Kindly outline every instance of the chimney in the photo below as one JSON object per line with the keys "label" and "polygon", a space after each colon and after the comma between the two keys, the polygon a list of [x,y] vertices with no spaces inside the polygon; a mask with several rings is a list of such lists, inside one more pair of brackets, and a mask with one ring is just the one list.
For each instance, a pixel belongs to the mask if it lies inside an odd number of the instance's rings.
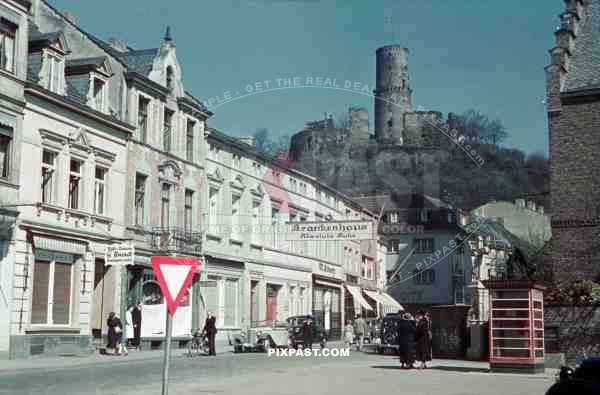
{"label": "chimney", "polygon": [[112,38],[109,38],[109,43],[110,47],[120,52],[127,52],[128,50],[126,43],[122,40],[118,38],[114,37],[110,37]]}
{"label": "chimney", "polygon": [[76,21],[75,16],[72,12],[68,10],[63,12],[63,17],[69,21],[70,23],[75,24],[76,24]]}

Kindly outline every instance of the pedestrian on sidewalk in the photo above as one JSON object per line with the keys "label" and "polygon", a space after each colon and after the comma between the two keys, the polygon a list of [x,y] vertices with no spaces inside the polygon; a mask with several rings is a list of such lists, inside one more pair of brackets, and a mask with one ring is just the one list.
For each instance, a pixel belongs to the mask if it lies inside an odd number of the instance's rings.
{"label": "pedestrian on sidewalk", "polygon": [[431,352],[430,323],[426,316],[424,311],[420,310],[417,314],[417,325],[415,334],[416,350],[416,359],[421,362],[420,368],[423,369],[427,368],[426,363],[431,360]]}
{"label": "pedestrian on sidewalk", "polygon": [[110,312],[107,321],[108,330],[107,333],[107,351],[110,350],[113,355],[118,355],[120,351],[120,343],[122,335],[122,325],[121,321],[114,312]]}
{"label": "pedestrian on sidewalk", "polygon": [[304,322],[303,327],[303,348],[306,349],[312,349],[313,335],[313,329],[312,320],[313,319],[309,318]]}
{"label": "pedestrian on sidewalk", "polygon": [[141,333],[142,311],[142,305],[139,301],[133,310],[132,313],[134,335],[133,344],[136,349],[139,350],[141,349]]}
{"label": "pedestrian on sidewalk", "polygon": [[209,311],[204,325],[203,334],[207,336],[209,345],[209,356],[216,356],[215,343],[215,337],[217,333],[216,324],[216,319],[214,315]]}
{"label": "pedestrian on sidewalk", "polygon": [[357,351],[361,351],[362,349],[364,338],[366,331],[366,322],[364,318],[363,318],[361,314],[358,314],[354,322],[354,333],[356,337],[357,341],[356,345]]}
{"label": "pedestrian on sidewalk", "polygon": [[123,342],[125,349],[129,347],[133,346],[134,333],[134,329],[133,312],[135,307],[134,305],[130,305],[127,310],[125,316],[125,328]]}
{"label": "pedestrian on sidewalk", "polygon": [[354,340],[354,329],[352,324],[350,320],[348,320],[346,325],[344,328],[344,336],[346,347],[347,348],[349,349]]}
{"label": "pedestrian on sidewalk", "polygon": [[398,323],[398,340],[401,368],[413,368],[414,360],[415,322],[413,317],[408,313],[404,313]]}

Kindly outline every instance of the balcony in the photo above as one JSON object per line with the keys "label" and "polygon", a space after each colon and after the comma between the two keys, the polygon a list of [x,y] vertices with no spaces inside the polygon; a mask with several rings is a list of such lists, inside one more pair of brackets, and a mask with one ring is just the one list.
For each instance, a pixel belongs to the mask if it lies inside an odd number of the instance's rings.
{"label": "balcony", "polygon": [[172,227],[166,228],[158,227],[152,229],[151,235],[152,243],[152,247],[166,253],[179,254],[200,254],[202,245],[202,233],[198,232],[190,232],[178,227]]}

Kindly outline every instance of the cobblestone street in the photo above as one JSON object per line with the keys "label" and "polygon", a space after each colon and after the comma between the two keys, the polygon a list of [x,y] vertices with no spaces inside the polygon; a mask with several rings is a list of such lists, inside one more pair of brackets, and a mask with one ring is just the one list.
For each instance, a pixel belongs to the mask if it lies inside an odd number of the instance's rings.
{"label": "cobblestone street", "polygon": [[[456,361],[433,361],[432,368],[424,371],[416,370],[408,371],[400,369],[395,357],[353,352],[347,357],[270,357],[265,354],[236,354],[224,353],[214,358],[198,357],[191,359],[183,356],[181,350],[175,350],[172,358],[170,394],[274,394],[280,395],[291,394],[367,394],[375,390],[379,393],[436,394],[452,395],[523,394],[543,394],[553,381],[552,370],[540,375],[491,374],[486,372],[487,364]],[[10,364],[0,367],[0,394],[23,395],[95,394],[99,395],[130,394],[158,395],[161,391],[161,352],[152,352],[131,357],[94,359],[75,365],[69,359],[55,367],[44,367],[40,363],[30,364],[29,368],[10,368]]]}

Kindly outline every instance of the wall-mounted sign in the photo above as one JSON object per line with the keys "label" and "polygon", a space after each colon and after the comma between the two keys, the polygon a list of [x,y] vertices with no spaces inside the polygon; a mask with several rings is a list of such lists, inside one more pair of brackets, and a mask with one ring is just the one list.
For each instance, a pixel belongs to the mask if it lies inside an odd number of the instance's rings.
{"label": "wall-mounted sign", "polygon": [[335,266],[330,265],[325,263],[320,262],[318,265],[321,272],[327,273],[330,274],[335,274],[336,272]]}
{"label": "wall-mounted sign", "polygon": [[114,244],[110,246],[107,246],[105,257],[105,265],[113,265],[117,266],[132,265],[134,264],[135,249],[134,246],[128,243],[124,243],[122,244]]}
{"label": "wall-mounted sign", "polygon": [[345,240],[369,240],[375,238],[373,222],[369,221],[339,221],[317,222],[301,222],[286,222],[287,229],[286,238],[289,241],[318,240],[326,241]]}

